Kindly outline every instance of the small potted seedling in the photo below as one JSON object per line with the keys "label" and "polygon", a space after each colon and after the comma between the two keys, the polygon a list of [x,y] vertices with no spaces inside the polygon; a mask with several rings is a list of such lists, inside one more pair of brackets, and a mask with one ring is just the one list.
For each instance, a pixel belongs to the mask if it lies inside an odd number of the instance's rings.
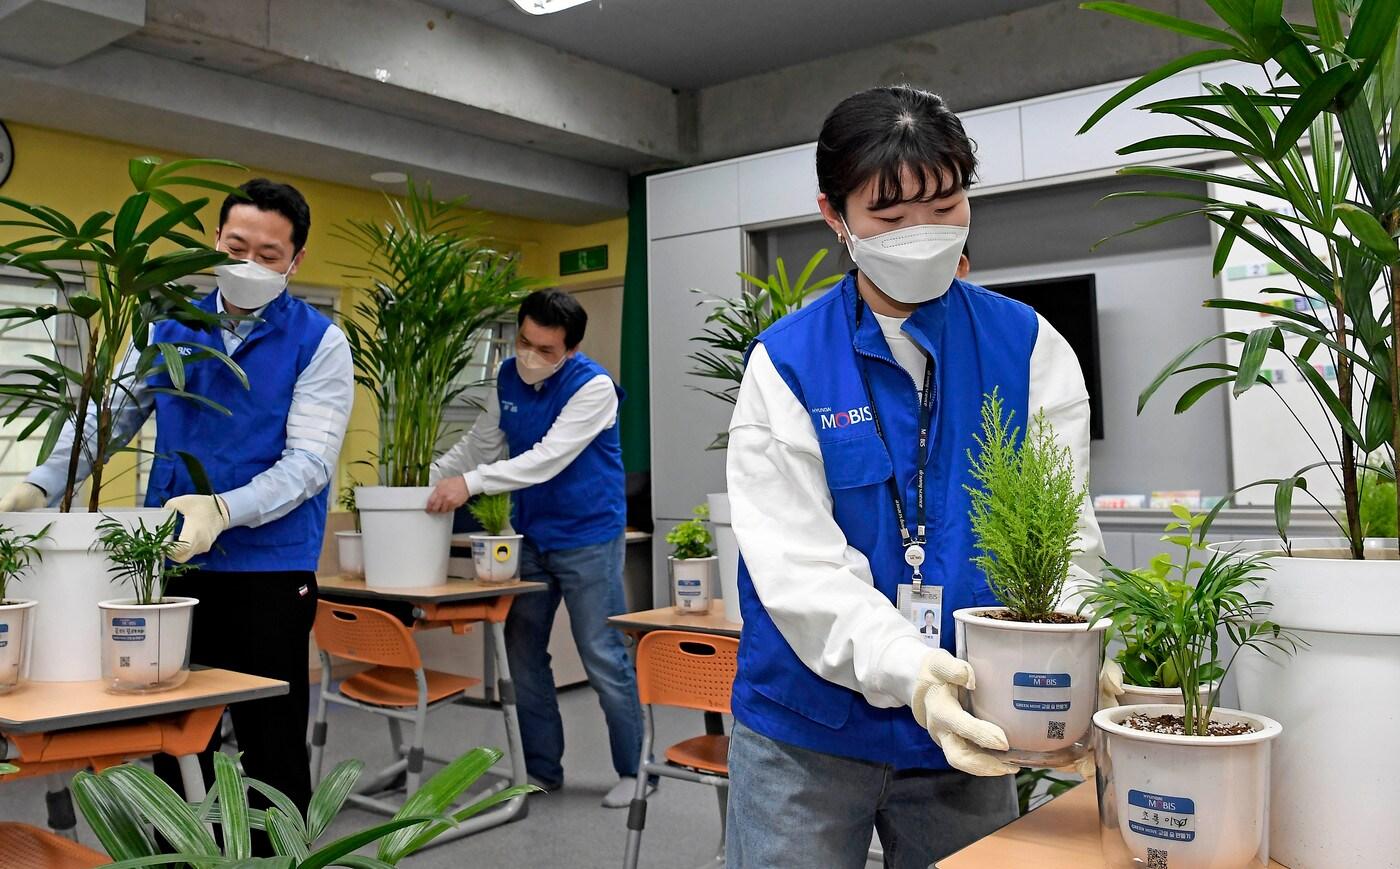
{"label": "small potted seedling", "polygon": [[476,577],[483,582],[509,582],[515,578],[519,564],[519,550],[523,536],[514,533],[510,526],[511,500],[509,493],[500,493],[492,495],[481,495],[471,501],[468,506],[470,513],[483,528],[483,532],[470,534]]}
{"label": "small potted seedling", "polygon": [[42,560],[42,554],[37,544],[48,532],[49,525],[32,534],[22,534],[8,527],[0,526],[0,695],[14,690],[24,676],[29,650],[30,624],[37,602],[30,599],[10,598],[8,584],[26,574],[35,560]]}
{"label": "small potted seedling", "polygon": [[169,580],[192,568],[188,565],[170,563],[169,558],[178,546],[175,535],[179,514],[173,514],[156,527],[148,527],[143,519],[124,523],[108,517],[98,524],[97,543],[107,554],[115,581],[129,583],[134,597],[100,602],[102,630],[102,675],[109,691],[116,693],[149,693],[176,688],[188,678],[191,627],[196,598],[164,596]]}
{"label": "small potted seedling", "polygon": [[976,607],[955,610],[958,654],[972,665],[977,687],[968,693],[971,714],[1002,727],[1008,740],[1007,761],[1026,766],[1065,766],[1088,753],[1106,623],[1092,625],[1082,616],[1060,604],[1076,546],[1081,506],[1087,496],[1086,488],[1077,484],[1070,450],[1060,444],[1042,412],[1036,414],[1023,441],[996,391],[984,399],[978,457],[968,453],[977,487],[970,487],[972,528],[981,554],[973,559],[1002,606]]}
{"label": "small potted seedling", "polygon": [[666,542],[674,547],[672,555],[668,557],[668,567],[672,583],[674,606],[677,612],[692,614],[707,613],[710,609],[718,566],[718,559],[712,547],[713,540],[706,523],[709,517],[709,505],[700,505],[694,508],[694,518],[680,523],[665,536]]}
{"label": "small potted seedling", "polygon": [[344,574],[355,576],[364,576],[364,556],[363,541],[360,523],[360,517],[356,502],[356,486],[352,484],[342,487],[338,501],[340,508],[353,516],[355,531],[339,531],[335,533],[340,571]]}
{"label": "small potted seedling", "polygon": [[[1100,818],[1105,854],[1111,867],[1169,866],[1173,869],[1263,869],[1269,864],[1270,746],[1283,730],[1275,720],[1245,711],[1217,708],[1219,686],[1242,651],[1294,653],[1300,640],[1263,617],[1272,606],[1253,591],[1270,567],[1266,555],[1218,552],[1194,569],[1190,548],[1177,570],[1195,574],[1194,583],[1163,583],[1154,577],[1108,565],[1104,577],[1085,591],[1083,608],[1115,624],[1154,624],[1162,628],[1156,640],[1166,661],[1180,677],[1174,702],[1110,707],[1095,714],[1095,756],[1100,782]],[[1223,664],[1220,647],[1220,630],[1231,640]]]}

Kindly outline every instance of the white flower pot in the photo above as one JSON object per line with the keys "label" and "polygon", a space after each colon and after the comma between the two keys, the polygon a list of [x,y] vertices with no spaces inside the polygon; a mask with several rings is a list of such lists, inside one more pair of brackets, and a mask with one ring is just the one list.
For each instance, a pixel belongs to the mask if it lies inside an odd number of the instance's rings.
{"label": "white flower pot", "polygon": [[[1124,684],[1124,693],[1118,699],[1118,705],[1122,706],[1146,704],[1155,704],[1182,705],[1180,688],[1162,688]],[[1198,686],[1198,695],[1204,702],[1215,686],[1215,682],[1210,684]]]}
{"label": "white flower pot", "polygon": [[710,520],[718,557],[718,567],[720,582],[720,592],[723,600],[725,619],[737,624],[742,624],[738,585],[739,563],[739,547],[732,527],[729,501],[727,493],[714,493],[706,496],[710,512]]}
{"label": "white flower pot", "polygon": [[356,576],[364,576],[364,550],[362,533],[355,531],[343,531],[335,533],[337,544],[338,561],[340,572],[347,575]]}
{"label": "white flower pot", "polygon": [[1207,737],[1155,734],[1126,727],[1119,722],[1135,714],[1159,715],[1179,713],[1182,707],[1162,704],[1112,707],[1094,715],[1102,842],[1108,869],[1159,867],[1173,869],[1265,869],[1269,860],[1270,747],[1284,728],[1268,717],[1218,708],[1211,717],[1215,722],[1249,722],[1256,732],[1237,736]]}
{"label": "white flower pot", "polygon": [[[1291,869],[1400,868],[1400,824],[1382,822],[1400,779],[1400,752],[1392,751],[1400,718],[1400,562],[1395,561],[1396,540],[1368,540],[1371,557],[1361,562],[1346,558],[1346,541],[1338,539],[1297,539],[1292,551],[1331,550],[1336,558],[1275,557],[1255,595],[1274,604],[1267,617],[1308,642],[1292,657],[1242,654],[1234,669],[1241,706],[1279,721],[1286,730],[1275,744],[1270,855]],[[1279,551],[1278,542],[1261,540],[1221,545],[1246,552]]]}
{"label": "white flower pot", "polygon": [[706,558],[686,559],[668,558],[668,566],[672,582],[673,606],[677,612],[688,614],[708,613],[711,607],[715,577],[719,561],[718,557],[711,556]]}
{"label": "white flower pot", "polygon": [[187,679],[189,670],[190,641],[193,611],[198,602],[195,598],[167,597],[156,604],[139,604],[133,598],[100,602],[102,633],[102,677],[112,693],[152,693],[177,687]]}
{"label": "white flower pot", "polygon": [[524,536],[518,534],[494,535],[474,534],[469,535],[472,543],[473,563],[477,579],[483,582],[494,583],[502,583],[514,580],[518,572],[521,542]]}
{"label": "white flower pot", "polygon": [[35,613],[28,679],[38,682],[94,681],[102,677],[98,603],[122,592],[112,580],[111,563],[100,548],[94,548],[98,524],[109,516],[131,527],[143,519],[148,528],[165,521],[170,512],[157,508],[110,508],[101,513],[75,512],[64,515],[52,510],[0,514],[0,523],[22,534],[36,533],[52,522],[48,535],[37,543],[43,559],[34,561],[29,572],[10,587],[16,596],[34,600],[39,604]]}
{"label": "white flower pot", "polygon": [[372,487],[356,488],[356,503],[360,514],[363,539],[365,582],[370,587],[399,588],[443,585],[447,580],[453,513],[431,514],[425,511],[432,487]]}
{"label": "white flower pot", "polygon": [[1007,760],[1024,766],[1061,767],[1079,759],[1089,750],[1092,718],[1098,698],[1097,685],[1106,620],[1093,624],[1045,624],[1014,622],[985,617],[986,613],[1006,610],[1002,607],[983,607],[955,610],[957,655],[971,663],[974,673],[976,689],[968,692],[970,712],[976,717],[995,723],[1005,731],[1010,748],[1005,754]]}
{"label": "white flower pot", "polygon": [[25,676],[30,641],[33,633],[30,626],[35,616],[37,603],[32,600],[9,598],[0,601],[0,695],[13,691]]}

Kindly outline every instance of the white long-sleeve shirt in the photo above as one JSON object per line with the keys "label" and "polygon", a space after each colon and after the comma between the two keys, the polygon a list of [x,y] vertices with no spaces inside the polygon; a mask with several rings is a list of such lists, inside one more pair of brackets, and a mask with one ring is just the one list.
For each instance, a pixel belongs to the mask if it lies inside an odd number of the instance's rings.
{"label": "white long-sleeve shirt", "polygon": [[[875,586],[866,555],[851,546],[835,519],[818,438],[810,415],[785,383],[760,342],[750,355],[729,430],[727,475],[733,527],[758,597],[786,641],[804,664],[824,679],[859,692],[874,707],[892,707],[911,703],[919,668],[928,650],[918,631]],[[1058,438],[1071,449],[1078,486],[1085,484],[1089,461],[1089,401],[1077,360],[1069,344],[1042,317],[1030,364],[1029,413],[1043,409]],[[1077,554],[1070,582],[1097,575],[1102,542],[1090,502],[1081,508]]]}
{"label": "white long-sleeve shirt", "polygon": [[[296,381],[286,427],[286,443],[281,459],[243,486],[220,494],[229,509],[231,526],[256,527],[283,517],[327,486],[334,472],[353,404],[354,382],[350,349],[344,333],[334,324],[328,327],[311,359]],[[113,402],[112,451],[125,445],[154,411],[155,397],[144,380],[131,378],[138,356],[129,347],[118,374],[122,395]],[[61,498],[73,445],[73,428],[70,422],[63,430],[48,461],[31,471],[26,480],[46,491],[53,507]],[[225,352],[232,354],[258,324],[254,320],[239,320],[221,331]],[[88,440],[79,459],[78,480],[84,480],[91,474],[96,444]],[[90,403],[84,430],[91,433],[96,426],[96,405]],[[216,310],[226,311],[219,297]]]}
{"label": "white long-sleeve shirt", "polygon": [[473,495],[515,491],[550,480],[570,465],[598,435],[616,424],[619,404],[614,384],[608,376],[601,374],[584,383],[562,408],[558,417],[537,445],[510,459],[506,437],[500,426],[500,404],[496,390],[492,388],[485,402],[485,408],[466,435],[434,464],[431,477],[434,483],[448,476],[464,475],[469,493]]}

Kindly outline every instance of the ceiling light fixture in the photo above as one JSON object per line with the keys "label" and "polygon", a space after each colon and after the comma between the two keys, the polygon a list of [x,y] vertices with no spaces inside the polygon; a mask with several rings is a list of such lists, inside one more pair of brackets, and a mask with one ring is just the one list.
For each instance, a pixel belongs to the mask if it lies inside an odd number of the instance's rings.
{"label": "ceiling light fixture", "polygon": [[378,183],[384,183],[389,184],[405,182],[408,177],[405,173],[398,171],[380,171],[370,174],[371,180]]}
{"label": "ceiling light fixture", "polygon": [[516,7],[525,12],[532,15],[544,15],[557,12],[589,2],[589,0],[510,0]]}

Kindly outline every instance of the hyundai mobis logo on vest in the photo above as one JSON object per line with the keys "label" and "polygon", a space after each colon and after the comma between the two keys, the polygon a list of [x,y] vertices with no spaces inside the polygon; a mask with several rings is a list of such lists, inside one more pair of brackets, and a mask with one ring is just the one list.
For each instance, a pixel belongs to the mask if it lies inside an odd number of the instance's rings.
{"label": "hyundai mobis logo on vest", "polygon": [[811,412],[815,418],[816,426],[820,430],[843,429],[853,425],[871,422],[873,418],[870,405],[862,407],[836,411],[829,407],[814,408]]}

